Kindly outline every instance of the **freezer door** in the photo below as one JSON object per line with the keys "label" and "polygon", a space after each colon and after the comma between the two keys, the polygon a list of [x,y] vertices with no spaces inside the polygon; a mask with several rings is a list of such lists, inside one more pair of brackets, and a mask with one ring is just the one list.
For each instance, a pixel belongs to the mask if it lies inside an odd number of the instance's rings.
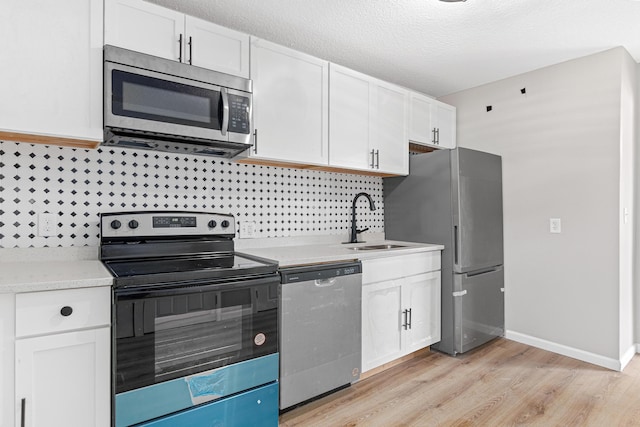
{"label": "freezer door", "polygon": [[494,338],[504,334],[504,274],[502,266],[490,270],[474,273],[454,274],[454,329],[455,353],[463,353],[485,343]]}
{"label": "freezer door", "polygon": [[503,264],[502,178],[501,157],[491,154],[467,149],[459,148],[452,151],[452,196],[454,233],[454,271],[458,273],[474,271]]}

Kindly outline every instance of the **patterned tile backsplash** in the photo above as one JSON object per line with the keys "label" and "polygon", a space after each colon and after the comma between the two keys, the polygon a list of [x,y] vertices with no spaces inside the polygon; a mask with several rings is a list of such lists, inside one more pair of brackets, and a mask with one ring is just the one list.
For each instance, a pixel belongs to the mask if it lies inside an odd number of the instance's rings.
{"label": "patterned tile backsplash", "polygon": [[[0,248],[97,246],[99,237],[98,216],[99,212],[137,210],[187,210],[230,213],[239,221],[256,221],[257,237],[284,237],[310,235],[349,234],[352,198],[360,191],[368,192],[375,200],[377,211],[370,212],[365,199],[358,202],[358,228],[370,227],[373,232],[384,232],[382,179],[377,177],[241,164],[219,158],[104,147],[94,150],[75,149],[62,147],[0,141]],[[38,236],[38,217],[39,213],[54,213],[57,220],[57,235],[49,237]]]}

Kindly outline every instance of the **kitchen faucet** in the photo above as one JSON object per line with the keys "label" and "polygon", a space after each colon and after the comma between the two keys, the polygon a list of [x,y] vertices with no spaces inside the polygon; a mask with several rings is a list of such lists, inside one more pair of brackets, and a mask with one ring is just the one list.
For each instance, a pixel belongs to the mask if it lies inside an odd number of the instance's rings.
{"label": "kitchen faucet", "polygon": [[361,230],[358,230],[356,226],[356,203],[359,197],[363,196],[367,198],[369,202],[369,206],[371,211],[376,210],[375,205],[370,195],[364,192],[361,192],[356,195],[353,200],[352,207],[352,218],[350,239],[348,243],[357,243],[357,234],[361,233],[368,230],[368,227]]}

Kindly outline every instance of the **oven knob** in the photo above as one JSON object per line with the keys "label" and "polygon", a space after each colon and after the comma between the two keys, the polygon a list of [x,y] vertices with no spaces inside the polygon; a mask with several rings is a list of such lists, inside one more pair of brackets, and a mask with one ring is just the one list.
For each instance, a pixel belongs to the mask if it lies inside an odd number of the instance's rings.
{"label": "oven knob", "polygon": [[130,220],[128,224],[129,228],[134,229],[136,229],[139,225],[138,221],[134,220]]}
{"label": "oven knob", "polygon": [[229,221],[225,220],[223,220],[221,224],[222,227],[225,228],[229,227]]}
{"label": "oven knob", "polygon": [[113,220],[110,224],[110,225],[112,229],[119,229],[121,226],[121,222],[118,220]]}
{"label": "oven knob", "polygon": [[217,226],[217,222],[214,220],[210,220],[208,223],[208,227],[211,228],[215,228]]}

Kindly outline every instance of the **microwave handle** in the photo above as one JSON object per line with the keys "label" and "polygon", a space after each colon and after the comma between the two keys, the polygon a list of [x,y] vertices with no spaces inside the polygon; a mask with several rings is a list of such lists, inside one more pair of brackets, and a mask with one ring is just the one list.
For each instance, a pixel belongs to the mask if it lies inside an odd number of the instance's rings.
{"label": "microwave handle", "polygon": [[221,88],[221,94],[223,106],[223,116],[221,129],[221,133],[223,136],[226,135],[229,121],[229,103],[228,96],[226,88]]}

